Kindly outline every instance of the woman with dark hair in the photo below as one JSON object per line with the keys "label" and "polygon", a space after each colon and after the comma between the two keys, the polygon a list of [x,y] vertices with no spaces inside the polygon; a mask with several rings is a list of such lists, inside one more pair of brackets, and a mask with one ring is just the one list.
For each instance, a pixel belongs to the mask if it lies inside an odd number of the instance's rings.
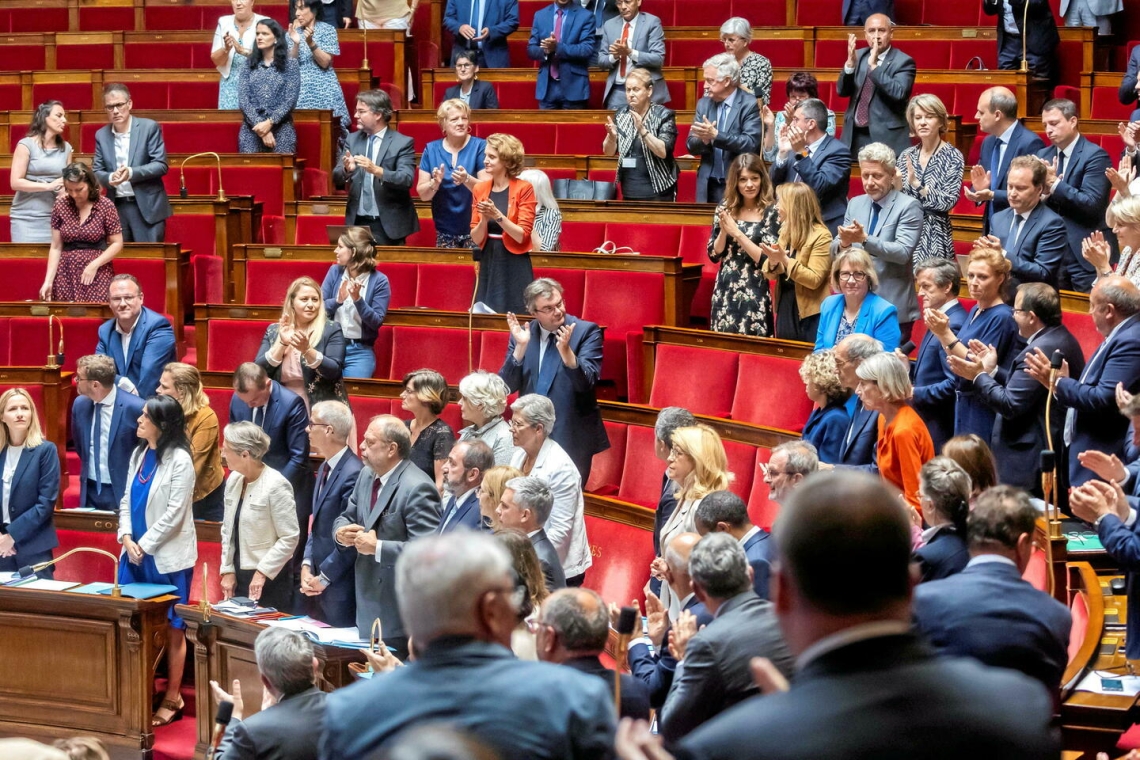
{"label": "woman with dark hair", "polygon": [[299,94],[301,82],[300,67],[296,57],[289,56],[284,29],[274,20],[267,18],[257,22],[254,40],[256,51],[249,56],[248,65],[241,68],[238,86],[238,104],[244,118],[239,134],[239,152],[246,153],[272,152],[281,153],[294,153],[296,149],[296,134],[292,119],[292,111],[299,106]]}
{"label": "woman with dark hair", "polygon": [[51,215],[56,198],[63,189],[62,171],[69,162],[73,147],[62,138],[67,124],[66,112],[59,100],[49,100],[39,106],[34,113],[25,137],[18,142],[11,160],[10,185],[15,194],[10,211],[11,241],[17,243],[51,243]]}
{"label": "woman with dark hair", "polygon": [[[36,408],[27,390],[20,388],[12,388],[0,395],[0,473],[3,481],[0,493],[0,523],[5,527],[0,534],[0,572],[14,572],[22,567],[52,560],[52,548],[59,545],[53,522],[53,514],[60,487],[60,465],[56,447],[43,438]],[[53,568],[47,568],[39,572],[40,577],[53,578]]]}
{"label": "woman with dark hair", "polygon": [[178,362],[170,362],[164,367],[157,390],[158,395],[170,396],[178,401],[184,411],[186,432],[195,469],[195,481],[193,511],[195,519],[220,522],[223,516],[223,488],[224,472],[220,455],[218,418],[210,406],[208,397],[203,390],[199,370],[194,365]]}
{"label": "woman with dark hair", "polygon": [[51,213],[52,234],[46,276],[40,291],[40,299],[105,304],[114,270],[111,262],[122,249],[123,237],[118,213],[113,202],[104,195],[92,169],[84,162],[72,162],[62,171],[63,191],[57,198]]}
{"label": "woman with dark hair", "polygon": [[345,378],[371,378],[375,370],[376,358],[373,348],[387,312],[391,295],[388,277],[376,269],[375,244],[371,231],[366,227],[350,227],[340,236],[335,252],[335,263],[330,267],[321,288],[327,318],[340,326],[345,344],[343,374]]}
{"label": "woman with dark hair", "polygon": [[345,99],[332,63],[335,56],[340,54],[336,28],[318,19],[323,4],[321,0],[293,0],[294,18],[288,32],[288,40],[290,56],[300,61],[300,92],[296,107],[304,109],[331,110],[341,132],[336,136],[338,144],[347,136],[350,126],[350,117]]}
{"label": "woman with dark hair", "polygon": [[922,534],[923,545],[914,552],[914,560],[919,566],[921,582],[945,578],[964,569],[970,558],[967,542],[967,519],[970,508],[971,481],[966,471],[950,457],[938,456],[925,463],[920,470],[919,496],[923,520],[929,526]]}
{"label": "woman with dark hair", "polygon": [[778,214],[767,169],[759,155],[746,153],[736,157],[729,168],[724,201],[716,210],[707,249],[709,258],[720,266],[712,297],[710,327],[713,331],[768,337],[773,333],[772,303],[768,280],[761,268],[766,259],[762,245],[777,246],[779,238]]}
{"label": "woman with dark hair", "polygon": [[996,462],[989,446],[983,438],[975,434],[971,433],[952,437],[942,446],[941,455],[949,458],[962,467],[969,477],[971,484],[970,500],[972,504],[982,492],[998,484]]}
{"label": "woman with dark hair", "polygon": [[[771,163],[776,160],[778,151],[777,138],[784,126],[790,122],[796,106],[806,99],[819,99],[818,81],[814,75],[804,70],[792,74],[788,79],[785,86],[787,99],[784,108],[775,113],[766,104],[761,107],[761,114],[764,125],[762,149],[764,160]],[[828,109],[826,132],[834,138],[836,129],[836,120],[834,111]]]}
{"label": "woman with dark hair", "polygon": [[[137,435],[141,443],[130,459],[126,489],[120,505],[118,537],[124,548],[119,567],[119,582],[173,585],[182,604],[188,603],[193,570],[197,557],[197,542],[192,509],[195,480],[195,471],[186,434],[183,409],[176,399],[168,396],[155,396],[148,400],[138,421]],[[171,628],[168,649],[168,681],[165,695],[152,720],[152,726],[165,725],[180,717],[184,706],[180,691],[186,655],[185,624],[170,606],[169,613]]]}
{"label": "woman with dark hair", "polygon": [[484,150],[486,171],[490,178],[477,183],[472,189],[471,237],[475,245],[481,248],[479,273],[475,298],[496,312],[524,313],[523,290],[534,278],[529,252],[533,247],[532,235],[537,203],[532,184],[519,179],[525,155],[522,143],[512,135],[497,133],[488,136]]}
{"label": "woman with dark hair", "polygon": [[[618,157],[617,179],[621,187],[623,200],[671,202],[675,201],[678,170],[673,155],[677,134],[674,111],[652,101],[653,80],[645,68],[632,68],[626,76],[625,85],[627,104],[619,108],[606,121],[606,133],[602,148],[604,155]],[[666,87],[662,81],[659,86]]]}
{"label": "woman with dark hair", "polygon": [[401,397],[403,410],[412,413],[413,419],[405,421],[411,433],[411,461],[433,480],[442,493],[443,483],[443,466],[456,439],[454,430],[439,416],[447,405],[448,388],[446,380],[438,372],[428,369],[421,369],[408,373],[403,379]]}

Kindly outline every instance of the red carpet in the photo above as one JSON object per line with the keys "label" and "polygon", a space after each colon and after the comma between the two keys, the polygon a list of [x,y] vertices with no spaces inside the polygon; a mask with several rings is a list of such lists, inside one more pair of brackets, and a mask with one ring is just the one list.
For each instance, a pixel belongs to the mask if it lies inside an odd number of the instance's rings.
{"label": "red carpet", "polygon": [[[183,684],[181,692],[186,707],[182,718],[167,725],[156,729],[156,737],[154,749],[154,760],[192,760],[197,739],[196,730],[196,705],[193,685]],[[164,684],[160,679],[155,689],[162,688]]]}

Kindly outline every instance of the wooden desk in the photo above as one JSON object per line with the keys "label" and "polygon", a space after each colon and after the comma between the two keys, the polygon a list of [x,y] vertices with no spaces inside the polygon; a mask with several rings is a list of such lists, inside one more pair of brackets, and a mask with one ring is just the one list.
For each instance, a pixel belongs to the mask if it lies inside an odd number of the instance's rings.
{"label": "wooden desk", "polygon": [[94,732],[131,756],[150,760],[155,737],[151,724],[153,689],[153,665],[167,639],[167,608],[178,599],[172,595],[145,601],[123,598],[0,587],[0,734],[14,736],[63,737]]}
{"label": "wooden desk", "polygon": [[[265,625],[213,612],[205,622],[198,606],[178,605],[176,609],[187,625],[187,640],[192,649],[197,711],[197,741],[195,747],[195,757],[204,758],[211,734],[216,707],[209,686],[210,679],[228,687],[236,677],[243,684],[244,715],[248,716],[260,710],[262,691],[254,651],[254,641]],[[326,692],[351,684],[354,678],[348,669],[348,663],[365,661],[358,650],[314,644],[314,655],[320,663],[317,686]]]}

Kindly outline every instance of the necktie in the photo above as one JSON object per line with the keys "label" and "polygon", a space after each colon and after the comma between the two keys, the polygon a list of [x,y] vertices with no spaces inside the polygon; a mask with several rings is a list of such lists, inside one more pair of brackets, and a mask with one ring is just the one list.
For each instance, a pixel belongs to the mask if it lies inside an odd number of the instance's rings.
{"label": "necktie", "polygon": [[1014,251],[1024,220],[1020,214],[1015,214],[1012,226],[1011,227],[1009,249]]}
{"label": "necktie", "polygon": [[[374,217],[379,216],[379,211],[375,201],[374,188],[374,183],[370,175],[364,174],[360,200],[360,213],[365,216],[370,216]],[[366,150],[369,160],[374,160],[375,154],[376,136],[371,134],[368,138]]]}
{"label": "necktie", "polygon": [[1057,163],[1057,169],[1056,173],[1058,177],[1061,177],[1064,173],[1066,157],[1064,152],[1058,150]]}
{"label": "necktie", "polygon": [[454,515],[457,508],[457,500],[455,495],[453,494],[449,500],[443,521],[440,524],[440,528],[439,532],[442,533],[445,531],[448,524]]}
{"label": "necktie", "polygon": [[862,412],[862,406],[861,403],[856,405],[855,409],[855,413],[852,417],[847,433],[844,446],[845,451],[851,444],[852,438],[854,433],[856,422],[860,413]]}
{"label": "necktie", "polygon": [[869,226],[867,230],[867,234],[870,235],[874,233],[877,227],[882,206],[876,202],[872,202],[872,213]]}
{"label": "necktie", "polygon": [[548,337],[546,349],[542,356],[540,364],[537,391],[541,395],[548,395],[561,360],[557,350],[555,334],[551,333]]}
{"label": "necktie", "polygon": [[380,478],[376,477],[372,483],[370,505],[370,511],[375,509],[379,493],[381,489],[382,483]]}
{"label": "necktie", "polygon": [[328,479],[330,469],[327,463],[322,463],[318,473],[318,481],[316,495],[318,500],[319,500]]}
{"label": "necktie", "polygon": [[101,445],[102,427],[102,411],[104,404],[95,402],[94,410],[93,447],[94,453],[93,474],[93,478],[96,484],[96,493],[101,494],[102,449]]}
{"label": "necktie", "polygon": [[256,425],[263,428],[264,407],[255,407],[251,409],[251,422]]}
{"label": "necktie", "polygon": [[[628,57],[623,55],[620,60],[619,73],[619,78],[624,79],[627,73]],[[630,28],[629,22],[624,22],[620,43],[624,46],[627,41]]]}
{"label": "necktie", "polygon": [[867,127],[869,124],[869,113],[874,84],[871,76],[871,72],[868,63],[865,79],[859,94],[855,112],[855,125],[858,127]]}
{"label": "necktie", "polygon": [[[724,161],[725,156],[723,150],[719,148],[714,148],[714,167],[713,178],[723,180],[726,176]],[[716,120],[716,126],[718,133],[723,132],[726,124],[729,110],[727,102],[722,102],[718,105]]]}
{"label": "necktie", "polygon": [[1001,138],[997,138],[991,158],[990,168],[991,180],[991,187],[997,186],[999,182],[1002,154],[1004,150],[1005,144]]}
{"label": "necktie", "polygon": [[472,9],[470,21],[470,25],[476,30],[476,37],[481,31],[482,5],[482,0],[475,0],[472,4]]}
{"label": "necktie", "polygon": [[[554,28],[552,36],[559,43],[562,29],[563,12],[560,8],[556,10],[556,15]],[[552,59],[550,70],[550,75],[555,80],[560,80],[559,66],[556,55]]]}

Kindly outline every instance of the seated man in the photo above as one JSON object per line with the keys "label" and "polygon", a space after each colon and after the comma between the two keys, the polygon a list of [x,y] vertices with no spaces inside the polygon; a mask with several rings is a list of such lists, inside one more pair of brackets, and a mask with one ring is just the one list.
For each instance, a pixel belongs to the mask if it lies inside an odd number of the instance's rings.
{"label": "seated man", "polygon": [[129,274],[117,274],[112,279],[109,288],[109,307],[115,315],[98,329],[99,340],[94,353],[110,356],[119,370],[118,386],[124,390],[145,399],[155,394],[165,364],[176,361],[175,338],[171,323],[162,315],[143,306],[143,293],[137,279]]}
{"label": "seated man", "polygon": [[974,505],[967,521],[971,559],[964,570],[947,578],[921,583],[914,590],[914,616],[916,629],[944,654],[973,657],[987,665],[1017,670],[1040,681],[1052,693],[1057,694],[1068,659],[1067,652],[1072,621],[1069,609],[1046,593],[1035,589],[1021,577],[1032,552],[1037,513],[1025,491],[1002,485],[983,492]]}
{"label": "seated man", "polygon": [[512,478],[507,483],[496,512],[503,527],[517,529],[527,534],[538,556],[548,591],[552,592],[566,587],[565,574],[556,549],[546,534],[544,526],[552,511],[554,500],[552,492],[546,482],[537,477]]}
{"label": "seated man", "polygon": [[[604,601],[597,592],[587,589],[559,589],[542,603],[536,635],[536,650],[540,661],[562,665],[603,679],[612,695],[615,672],[602,664],[600,657],[605,650],[608,638],[610,618]],[[620,717],[647,720],[650,716],[649,692],[645,683],[628,674],[621,674],[620,695],[621,702]]]}
{"label": "seated man", "polygon": [[698,533],[703,536],[712,533],[726,533],[736,538],[744,550],[753,574],[753,589],[761,599],[768,600],[770,567],[770,533],[751,523],[746,503],[735,493],[726,490],[710,493],[701,500],[695,515],[695,525]]}

